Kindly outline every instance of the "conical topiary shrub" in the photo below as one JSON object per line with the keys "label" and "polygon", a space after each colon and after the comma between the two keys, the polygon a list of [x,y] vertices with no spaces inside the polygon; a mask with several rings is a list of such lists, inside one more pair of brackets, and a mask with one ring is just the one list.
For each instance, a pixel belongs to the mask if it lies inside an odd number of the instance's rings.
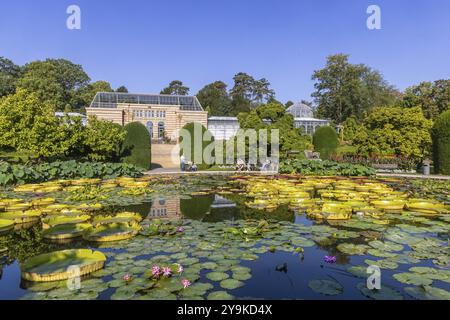
{"label": "conical topiary shrub", "polygon": [[433,146],[433,155],[435,171],[436,173],[445,174],[450,174],[450,110],[441,114],[435,121],[434,126],[432,130]]}
{"label": "conical topiary shrub", "polygon": [[146,127],[141,123],[137,122],[133,122],[125,126],[126,134],[125,140],[122,146],[122,162],[134,165],[143,169],[147,170],[151,169],[151,138],[149,133]]}
{"label": "conical topiary shrub", "polygon": [[336,151],[339,145],[339,138],[335,129],[330,126],[325,126],[317,129],[313,137],[313,142],[315,149],[315,151],[320,152],[321,158],[323,160],[328,160]]}

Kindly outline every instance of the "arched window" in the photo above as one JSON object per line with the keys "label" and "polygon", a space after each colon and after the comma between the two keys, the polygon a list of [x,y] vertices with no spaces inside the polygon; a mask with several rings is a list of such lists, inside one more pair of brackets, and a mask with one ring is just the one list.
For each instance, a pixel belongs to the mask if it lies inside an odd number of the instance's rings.
{"label": "arched window", "polygon": [[159,122],[158,127],[158,138],[160,138],[160,139],[164,137],[165,126],[164,122]]}
{"label": "arched window", "polygon": [[149,121],[148,123],[147,121],[147,129],[149,132],[152,140],[153,138],[153,122]]}

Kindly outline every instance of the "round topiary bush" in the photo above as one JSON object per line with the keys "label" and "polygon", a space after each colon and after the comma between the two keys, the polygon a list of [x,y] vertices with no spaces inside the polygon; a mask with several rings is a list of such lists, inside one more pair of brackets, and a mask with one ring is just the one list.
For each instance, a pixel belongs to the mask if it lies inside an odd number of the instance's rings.
{"label": "round topiary bush", "polygon": [[320,152],[322,160],[328,160],[336,151],[339,145],[339,138],[335,129],[329,126],[325,126],[317,129],[313,137],[313,142],[315,149],[315,151]]}
{"label": "round topiary bush", "polygon": [[151,169],[151,138],[149,133],[146,127],[141,123],[137,122],[133,122],[125,126],[126,136],[122,146],[122,162],[135,165],[136,166],[147,170]]}
{"label": "round topiary bush", "polygon": [[180,133],[180,154],[185,156],[186,160],[196,164],[199,170],[203,170],[209,168],[211,165],[212,159],[204,159],[204,152],[206,148],[211,148],[211,152],[205,152],[214,156],[214,139],[212,135],[202,124],[198,123],[187,123],[182,129]]}
{"label": "round topiary bush", "polygon": [[443,113],[437,118],[435,122],[432,130],[433,146],[433,155],[435,171],[436,173],[445,174],[450,174],[450,110]]}

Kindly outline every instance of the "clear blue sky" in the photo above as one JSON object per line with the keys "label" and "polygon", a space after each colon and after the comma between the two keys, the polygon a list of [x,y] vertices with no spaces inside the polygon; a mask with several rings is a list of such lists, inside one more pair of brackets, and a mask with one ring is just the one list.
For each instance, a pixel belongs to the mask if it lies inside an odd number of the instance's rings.
{"label": "clear blue sky", "polygon": [[[351,62],[364,63],[381,71],[390,83],[401,89],[420,82],[450,77],[450,1],[446,0],[198,0],[69,0],[16,0],[2,2],[0,9],[0,55],[8,57],[18,64],[46,58],[65,58],[82,65],[93,80],[107,80],[115,87],[126,85],[130,91],[141,93],[157,93],[172,79],[182,80],[195,94],[204,84],[220,79],[231,85],[233,75],[240,71],[246,72],[257,78],[265,77],[270,81],[277,94],[277,98],[283,101],[309,99],[313,89],[312,72],[324,65],[326,56],[336,53],[351,54]],[[82,31],[71,31],[66,28],[66,8],[71,4],[80,5],[82,12]],[[380,5],[382,12],[382,30],[369,31],[366,27],[366,9],[371,4]]]}

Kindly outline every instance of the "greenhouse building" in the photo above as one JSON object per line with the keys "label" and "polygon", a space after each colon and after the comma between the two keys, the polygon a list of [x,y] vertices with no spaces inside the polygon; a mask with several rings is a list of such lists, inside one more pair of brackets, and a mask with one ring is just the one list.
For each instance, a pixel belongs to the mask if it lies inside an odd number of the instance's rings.
{"label": "greenhouse building", "polygon": [[90,106],[86,111],[88,116],[97,116],[99,119],[112,121],[123,126],[132,122],[140,122],[147,127],[153,140],[161,140],[166,138],[177,141],[180,129],[185,125],[194,122],[200,123],[206,127],[208,116],[195,96],[152,95],[146,94],[136,94],[112,92],[98,92]]}

